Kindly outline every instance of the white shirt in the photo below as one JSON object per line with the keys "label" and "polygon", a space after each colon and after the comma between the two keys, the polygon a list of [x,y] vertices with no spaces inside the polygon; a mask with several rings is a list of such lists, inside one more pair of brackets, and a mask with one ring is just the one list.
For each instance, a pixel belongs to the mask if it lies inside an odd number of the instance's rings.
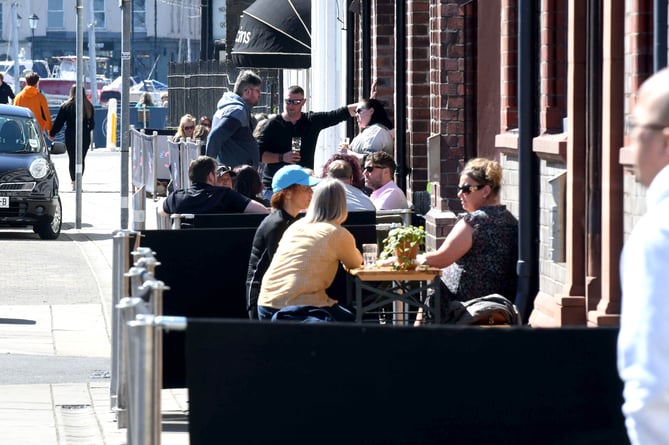
{"label": "white shirt", "polygon": [[384,151],[394,157],[394,141],[392,132],[382,125],[377,123],[366,128],[353,139],[348,149],[361,160],[366,154],[378,151]]}
{"label": "white shirt", "polygon": [[388,181],[385,185],[371,193],[370,198],[374,204],[377,210],[406,209],[408,208],[408,203],[403,191],[392,181]]}
{"label": "white shirt", "polygon": [[347,207],[347,211],[375,211],[376,208],[371,200],[363,191],[356,187],[350,184],[344,183],[346,193]]}
{"label": "white shirt", "polygon": [[622,301],[621,324],[618,340],[618,369],[624,384],[624,402],[623,406],[628,434],[633,445],[646,444],[669,444],[669,165],[655,177],[647,191],[646,199],[648,211],[635,227],[624,248],[621,260]]}

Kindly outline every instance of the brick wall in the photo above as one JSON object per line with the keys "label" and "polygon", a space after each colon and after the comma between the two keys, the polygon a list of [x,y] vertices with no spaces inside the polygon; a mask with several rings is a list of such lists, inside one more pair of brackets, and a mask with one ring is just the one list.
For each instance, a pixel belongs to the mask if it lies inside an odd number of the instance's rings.
{"label": "brick wall", "polygon": [[567,115],[566,108],[567,50],[567,23],[566,0],[542,0],[542,7],[540,23],[541,28],[540,97],[540,133],[561,133],[563,128],[563,118]]}
{"label": "brick wall", "polygon": [[517,50],[518,46],[517,41],[517,0],[502,0],[501,34],[501,113],[500,132],[504,132],[518,127],[517,92]]}

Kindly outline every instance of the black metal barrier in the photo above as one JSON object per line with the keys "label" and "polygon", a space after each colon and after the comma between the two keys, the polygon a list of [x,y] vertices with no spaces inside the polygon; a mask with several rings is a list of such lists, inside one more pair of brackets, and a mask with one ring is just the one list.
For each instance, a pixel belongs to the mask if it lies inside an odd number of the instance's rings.
{"label": "black metal barrier", "polygon": [[[140,245],[155,251],[161,265],[155,269],[155,277],[170,286],[163,296],[163,314],[167,316],[181,316],[191,318],[211,317],[247,319],[245,289],[248,264],[253,239],[257,226],[228,228],[176,230],[152,230],[142,231]],[[164,388],[181,388],[186,386],[183,351],[184,347],[183,332],[165,334],[163,350]],[[360,249],[362,244],[376,241],[376,225],[345,225],[355,237]],[[346,273],[341,266],[327,294],[344,302],[347,294]],[[233,215],[234,219],[241,225],[238,215]],[[249,215],[249,220],[254,220],[255,215]]]}
{"label": "black metal barrier", "polygon": [[189,386],[189,432],[191,445],[218,443],[266,444],[271,443],[311,444],[477,444],[608,445],[627,444],[621,408],[622,385],[616,371],[616,330],[608,328],[561,328],[557,329],[454,327],[405,328],[333,324],[262,323],[188,318],[186,333],[186,361]]}

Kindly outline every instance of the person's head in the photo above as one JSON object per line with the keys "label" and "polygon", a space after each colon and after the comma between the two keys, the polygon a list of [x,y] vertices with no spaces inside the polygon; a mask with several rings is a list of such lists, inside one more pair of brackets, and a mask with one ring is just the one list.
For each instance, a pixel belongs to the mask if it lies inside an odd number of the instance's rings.
{"label": "person's head", "polygon": [[204,115],[200,117],[199,121],[199,125],[205,126],[206,127],[211,128],[211,120],[208,116],[204,116]]}
{"label": "person's head", "polygon": [[236,174],[234,170],[228,166],[224,165],[219,165],[216,170],[216,185],[218,186],[225,187],[233,189],[234,187],[233,182],[233,178]]}
{"label": "person's head", "polygon": [[339,153],[335,153],[325,163],[323,168],[322,177],[327,177],[329,172],[329,167],[331,163],[337,160],[341,160],[347,163],[351,166],[352,171],[352,175],[351,184],[356,187],[362,189],[364,186],[364,179],[362,173],[362,169],[359,162],[358,158],[351,154]]}
{"label": "person's head", "polygon": [[152,106],[154,105],[152,96],[149,92],[145,92],[140,96],[139,103],[142,105],[148,106]]}
{"label": "person's head", "polygon": [[207,156],[200,156],[190,162],[188,172],[190,181],[193,183],[204,183],[212,185],[216,185],[216,170],[218,165],[215,159]]}
{"label": "person's head", "polygon": [[329,164],[328,169],[328,177],[340,180],[345,183],[351,184],[352,178],[352,169],[351,165],[347,162],[343,160],[335,160]]}
{"label": "person's head", "polygon": [[195,120],[193,116],[189,114],[181,116],[180,120],[179,125],[176,136],[178,138],[193,138],[193,134],[195,129]]}
{"label": "person's head", "polygon": [[389,129],[393,129],[393,126],[382,103],[375,99],[364,99],[358,103],[356,110],[356,115],[359,127],[362,129],[377,123],[382,125]]}
{"label": "person's head", "polygon": [[464,209],[469,212],[475,211],[481,207],[488,205],[494,205],[498,203],[498,196],[501,188],[502,176],[502,169],[498,162],[483,158],[474,158],[467,163],[461,173],[458,188],[458,196]]}
{"label": "person's head", "polygon": [[632,148],[635,158],[636,179],[647,188],[660,171],[669,164],[669,68],[664,68],[646,80],[639,89],[637,103],[634,109],[629,123]]}
{"label": "person's head", "polygon": [[325,222],[329,222],[337,224],[343,223],[346,219],[348,215],[345,189],[342,183],[338,180],[331,178],[327,178],[320,182],[314,189],[313,197],[304,219],[306,223]]}
{"label": "person's head", "polygon": [[289,119],[299,119],[302,113],[302,109],[306,103],[306,99],[304,96],[304,92],[303,88],[297,85],[289,86],[284,97],[285,111]]}
{"label": "person's head", "polygon": [[166,93],[162,93],[160,97],[161,102],[163,105],[163,106],[168,103],[168,94]]}
{"label": "person's head", "polygon": [[381,151],[371,153],[367,156],[363,170],[363,174],[365,181],[365,185],[372,190],[376,190],[382,187],[394,179],[394,174],[397,166],[393,158],[388,153]]}
{"label": "person's head", "polygon": [[254,198],[263,191],[263,185],[257,169],[250,165],[242,165],[234,168],[235,179],[234,182],[234,190],[247,197]]}
{"label": "person's head", "polygon": [[[88,119],[93,115],[94,111],[93,107],[90,101],[86,95],[86,91],[82,87],[82,99],[84,106],[84,111]],[[76,101],[77,84],[73,84],[70,88],[69,93],[69,101]]]}
{"label": "person's head", "polygon": [[38,74],[34,72],[30,72],[26,74],[25,78],[26,84],[33,87],[37,85],[39,81],[40,78]]}
{"label": "person's head", "polygon": [[210,128],[206,126],[202,125],[196,125],[192,135],[193,140],[194,139],[198,139],[202,141],[206,141],[209,133],[210,132]]}
{"label": "person's head", "polygon": [[312,195],[312,187],[318,184],[320,180],[310,175],[308,171],[299,165],[288,165],[279,169],[273,176],[272,187],[273,194],[270,200],[270,207],[277,209],[283,209],[292,214],[297,214],[297,211],[308,208]]}
{"label": "person's head", "polygon": [[234,93],[241,97],[250,107],[257,105],[260,100],[262,80],[257,74],[250,70],[243,70],[237,77],[234,87]]}

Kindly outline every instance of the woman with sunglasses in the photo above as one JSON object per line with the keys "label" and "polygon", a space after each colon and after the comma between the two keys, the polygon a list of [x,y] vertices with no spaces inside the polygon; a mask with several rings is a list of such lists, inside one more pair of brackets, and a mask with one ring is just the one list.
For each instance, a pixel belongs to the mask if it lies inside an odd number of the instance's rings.
{"label": "woman with sunglasses", "polygon": [[443,309],[452,300],[465,301],[492,294],[500,294],[512,302],[515,300],[518,227],[517,219],[499,201],[502,176],[501,166],[497,162],[482,158],[475,158],[467,163],[460,177],[458,189],[458,196],[467,213],[455,225],[441,246],[438,250],[419,255],[417,261],[422,264],[443,268],[441,297]]}
{"label": "woman with sunglasses", "polygon": [[195,126],[195,118],[189,114],[181,116],[179,126],[177,131],[173,137],[173,142],[179,142],[182,138],[184,139],[193,138]]}
{"label": "woman with sunglasses", "polygon": [[360,101],[355,111],[358,124],[361,131],[351,142],[348,147],[342,147],[342,152],[353,153],[360,161],[368,154],[374,152],[383,151],[394,157],[394,139],[391,131],[393,126],[382,103],[375,99],[370,98]]}

